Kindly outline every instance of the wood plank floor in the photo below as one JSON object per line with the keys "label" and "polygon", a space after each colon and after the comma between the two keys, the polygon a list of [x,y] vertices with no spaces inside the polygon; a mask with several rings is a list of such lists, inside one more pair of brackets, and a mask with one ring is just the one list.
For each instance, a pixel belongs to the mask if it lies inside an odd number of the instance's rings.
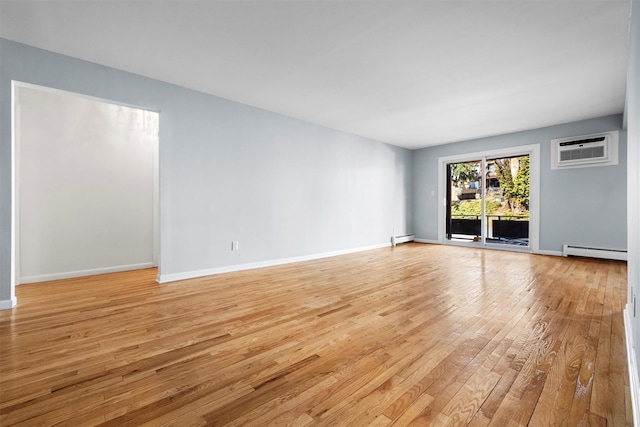
{"label": "wood plank floor", "polygon": [[18,286],[18,308],[0,312],[0,425],[213,426],[329,425],[342,426],[579,426],[632,426],[622,310],[626,302],[626,263],[620,262],[544,256],[423,244],[404,245],[326,259],[157,285],[154,269]]}

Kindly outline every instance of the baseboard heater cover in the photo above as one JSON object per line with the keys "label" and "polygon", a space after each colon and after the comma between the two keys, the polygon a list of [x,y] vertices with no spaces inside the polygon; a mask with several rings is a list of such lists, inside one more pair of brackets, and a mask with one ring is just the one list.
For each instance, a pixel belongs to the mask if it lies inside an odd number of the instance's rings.
{"label": "baseboard heater cover", "polygon": [[395,236],[391,236],[391,242],[392,246],[395,246],[400,243],[404,243],[412,241],[414,241],[414,235],[412,234],[406,234],[408,235]]}
{"label": "baseboard heater cover", "polygon": [[587,247],[568,245],[563,245],[563,256],[578,256],[598,258],[627,261],[627,251],[625,250]]}

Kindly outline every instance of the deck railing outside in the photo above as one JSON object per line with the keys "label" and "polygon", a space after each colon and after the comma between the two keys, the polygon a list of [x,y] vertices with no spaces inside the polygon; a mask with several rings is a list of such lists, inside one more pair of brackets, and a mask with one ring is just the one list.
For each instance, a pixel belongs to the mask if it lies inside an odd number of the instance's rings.
{"label": "deck railing outside", "polygon": [[[529,230],[529,215],[497,214],[490,214],[486,216],[486,236],[487,240],[505,243],[512,243],[520,245],[528,244]],[[459,237],[472,236],[476,241],[481,235],[481,215],[456,214],[451,216],[450,232],[452,237],[457,234]]]}

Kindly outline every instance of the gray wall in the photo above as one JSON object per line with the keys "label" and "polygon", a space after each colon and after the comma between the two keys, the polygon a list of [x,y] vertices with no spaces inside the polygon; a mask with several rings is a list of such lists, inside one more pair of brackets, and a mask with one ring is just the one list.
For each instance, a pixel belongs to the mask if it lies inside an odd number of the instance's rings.
{"label": "gray wall", "polygon": [[618,249],[626,249],[626,132],[620,132],[619,145],[619,164],[615,166],[594,167],[559,170],[550,170],[550,139],[560,138],[621,129],[623,116],[617,115],[528,131],[415,150],[413,159],[414,183],[414,232],[417,239],[438,240],[438,158],[442,157],[531,144],[540,144],[541,157],[540,162],[540,251],[562,251],[562,244],[569,244]]}
{"label": "gray wall", "polygon": [[[411,194],[411,151],[336,131],[169,84],[0,39],[0,302],[12,298],[10,284],[11,178],[11,79],[74,92],[160,111],[160,275],[166,275],[361,248],[388,243],[393,229],[399,234],[411,232],[412,215]],[[240,251],[230,251],[232,241],[240,241]]]}

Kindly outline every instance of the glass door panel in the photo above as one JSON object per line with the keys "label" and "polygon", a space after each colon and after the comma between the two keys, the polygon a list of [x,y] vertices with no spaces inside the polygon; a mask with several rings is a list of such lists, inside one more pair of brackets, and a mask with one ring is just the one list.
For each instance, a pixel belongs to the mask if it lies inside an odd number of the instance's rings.
{"label": "glass door panel", "polygon": [[447,187],[446,228],[446,239],[456,241],[470,241],[477,242],[481,241],[482,231],[482,160],[447,164],[447,174],[448,178]]}
{"label": "glass door panel", "polygon": [[485,235],[486,243],[502,244],[529,247],[529,190],[530,186],[529,161],[529,155],[499,158],[486,159],[486,168],[485,179],[486,183],[485,206]]}

